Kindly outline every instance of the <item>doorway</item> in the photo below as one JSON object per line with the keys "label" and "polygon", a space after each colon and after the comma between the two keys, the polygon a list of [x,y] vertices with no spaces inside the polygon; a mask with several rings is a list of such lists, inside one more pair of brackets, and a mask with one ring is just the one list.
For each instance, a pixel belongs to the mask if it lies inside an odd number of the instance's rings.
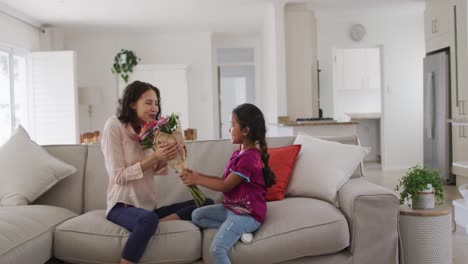
{"label": "doorway", "polygon": [[381,164],[382,159],[383,143],[383,109],[382,105],[383,99],[383,94],[382,89],[383,85],[382,57],[382,47],[373,47],[371,48],[346,48],[334,50],[334,90],[333,95],[335,118],[341,121],[354,121],[358,122],[357,129],[357,135],[360,139],[361,145],[372,148],[370,152],[363,161]]}
{"label": "doorway", "polygon": [[231,138],[229,131],[230,125],[230,119],[232,110],[237,106],[244,103],[255,103],[255,79],[254,48],[223,48],[218,50],[218,83],[219,105],[219,124],[220,130],[219,137],[223,139],[227,139]]}

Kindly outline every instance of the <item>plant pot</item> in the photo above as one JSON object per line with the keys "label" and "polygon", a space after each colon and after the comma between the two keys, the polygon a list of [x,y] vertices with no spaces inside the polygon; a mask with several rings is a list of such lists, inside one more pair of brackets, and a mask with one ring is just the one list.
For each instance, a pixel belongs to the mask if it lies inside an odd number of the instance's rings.
{"label": "plant pot", "polygon": [[433,191],[421,191],[423,192],[418,192],[418,201],[416,204],[414,198],[412,202],[413,206],[411,206],[415,209],[433,209],[435,204],[435,192]]}

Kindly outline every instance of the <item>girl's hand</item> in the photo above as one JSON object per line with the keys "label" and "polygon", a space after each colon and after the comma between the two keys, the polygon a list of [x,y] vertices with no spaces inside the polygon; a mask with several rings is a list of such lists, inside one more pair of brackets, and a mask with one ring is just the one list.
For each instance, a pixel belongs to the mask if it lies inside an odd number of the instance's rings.
{"label": "girl's hand", "polygon": [[180,149],[179,145],[175,141],[174,143],[168,144],[161,144],[157,147],[156,151],[151,155],[158,160],[166,161],[170,159],[175,158],[178,153]]}
{"label": "girl's hand", "polygon": [[183,169],[185,170],[181,173],[180,177],[185,185],[187,186],[196,185],[197,183],[197,181],[200,176],[200,174],[189,169]]}

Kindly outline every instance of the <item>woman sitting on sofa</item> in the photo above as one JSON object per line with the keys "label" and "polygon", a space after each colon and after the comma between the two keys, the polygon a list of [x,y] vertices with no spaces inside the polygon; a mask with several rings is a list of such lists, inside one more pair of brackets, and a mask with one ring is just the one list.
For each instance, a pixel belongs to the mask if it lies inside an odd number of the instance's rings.
{"label": "woman sitting on sofa", "polygon": [[[155,151],[149,150],[143,150],[138,141],[138,135],[142,127],[148,122],[159,119],[161,114],[160,93],[158,89],[150,84],[138,81],[134,81],[125,88],[123,98],[119,100],[119,106],[117,110],[117,115],[108,119],[103,130],[102,141],[102,149],[105,160],[105,165],[109,178],[107,193],[107,204],[106,215],[107,219],[127,229],[131,232],[123,251],[120,263],[138,263],[144,252],[150,239],[156,231],[159,222],[170,220],[191,220],[191,215],[196,206],[193,200],[162,207],[156,209],[156,191],[154,187],[154,175],[167,175],[167,160],[175,157],[181,147],[177,143],[166,145],[159,145]],[[212,199],[207,199],[205,205],[213,204]]]}

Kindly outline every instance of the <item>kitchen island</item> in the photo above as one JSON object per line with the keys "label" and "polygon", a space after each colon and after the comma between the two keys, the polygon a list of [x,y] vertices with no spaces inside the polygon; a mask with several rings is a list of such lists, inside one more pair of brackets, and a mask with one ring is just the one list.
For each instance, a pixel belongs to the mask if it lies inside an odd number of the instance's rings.
{"label": "kitchen island", "polygon": [[269,123],[268,126],[267,136],[271,137],[284,136],[295,136],[299,134],[305,134],[313,136],[342,136],[357,135],[357,126],[358,122],[351,121],[349,122],[341,122],[334,120],[303,121],[298,122],[286,120],[287,121],[275,123]]}

